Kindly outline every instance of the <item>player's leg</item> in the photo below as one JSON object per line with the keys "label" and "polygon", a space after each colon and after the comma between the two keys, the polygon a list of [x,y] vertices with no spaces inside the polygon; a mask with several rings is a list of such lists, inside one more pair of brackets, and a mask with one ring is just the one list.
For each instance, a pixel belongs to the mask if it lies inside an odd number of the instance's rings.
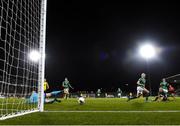
{"label": "player's leg", "polygon": [[157,95],[153,101],[158,101],[158,103],[161,99],[161,97],[163,97],[161,93],[159,91],[158,96]]}
{"label": "player's leg", "polygon": [[175,91],[172,91],[171,94],[172,98],[173,96],[174,102],[176,100],[175,95]]}
{"label": "player's leg", "polygon": [[165,92],[164,93],[163,88],[160,93],[160,100],[158,101],[166,101],[167,100]]}
{"label": "player's leg", "polygon": [[172,93],[171,96],[172,96],[174,101],[175,101],[175,93]]}
{"label": "player's leg", "polygon": [[163,91],[165,95],[166,98],[168,94],[168,90],[167,89],[163,89]]}
{"label": "player's leg", "polygon": [[162,96],[162,92],[163,92],[162,88],[160,86],[158,93],[158,97],[157,95],[154,101],[159,101],[159,100]]}
{"label": "player's leg", "polygon": [[141,97],[143,94],[143,88],[139,86],[137,88],[137,98]]}
{"label": "player's leg", "polygon": [[55,96],[63,91],[53,91],[49,93],[45,93],[45,96],[48,97]]}
{"label": "player's leg", "polygon": [[56,96],[62,92],[63,91],[52,91],[51,94],[52,95]]}
{"label": "player's leg", "polygon": [[53,91],[52,93],[51,91],[51,95],[55,96],[54,97],[54,101],[59,102],[60,102],[62,101],[57,99],[57,95],[61,93],[63,91]]}
{"label": "player's leg", "polygon": [[53,103],[55,101],[60,102],[62,101],[57,99],[57,95],[61,93],[63,91],[53,91],[49,93],[46,93],[45,96],[49,98],[49,97],[54,96],[54,99],[45,99],[45,103]]}
{"label": "player's leg", "polygon": [[159,94],[158,97],[157,95],[153,101],[157,101],[159,98]]}
{"label": "player's leg", "polygon": [[59,100],[55,97],[54,99],[45,99],[45,103],[52,103],[57,102],[61,102],[61,100]]}
{"label": "player's leg", "polygon": [[55,102],[55,99],[45,99],[45,103],[47,104],[51,104]]}
{"label": "player's leg", "polygon": [[163,101],[167,101],[168,99],[167,100],[168,95],[167,97],[168,93],[168,90],[166,89],[161,90],[163,91]]}
{"label": "player's leg", "polygon": [[66,99],[70,98],[69,97],[69,89],[68,87],[66,92],[67,94],[66,95]]}
{"label": "player's leg", "polygon": [[128,100],[126,101],[130,101],[130,100],[139,98],[142,94],[140,93],[141,94],[137,97],[138,96],[132,97],[128,97]]}
{"label": "player's leg", "polygon": [[158,94],[153,101],[159,101],[159,100],[161,97],[161,93],[162,91],[160,87],[159,90]]}
{"label": "player's leg", "polygon": [[144,87],[143,91],[145,94],[145,100],[148,101],[148,98],[150,94],[149,95],[149,90],[148,90],[145,88]]}
{"label": "player's leg", "polygon": [[137,95],[135,97],[129,96],[128,95],[128,100],[126,101],[130,101],[130,100],[139,98],[142,94],[143,93],[143,89],[142,88],[138,86],[137,89]]}
{"label": "player's leg", "polygon": [[169,97],[172,97],[175,102],[175,92],[169,92]]}
{"label": "player's leg", "polygon": [[67,97],[67,89],[65,87],[64,92],[64,99],[68,98]]}
{"label": "player's leg", "polygon": [[158,92],[158,94],[153,101],[157,101],[160,97],[160,92]]}

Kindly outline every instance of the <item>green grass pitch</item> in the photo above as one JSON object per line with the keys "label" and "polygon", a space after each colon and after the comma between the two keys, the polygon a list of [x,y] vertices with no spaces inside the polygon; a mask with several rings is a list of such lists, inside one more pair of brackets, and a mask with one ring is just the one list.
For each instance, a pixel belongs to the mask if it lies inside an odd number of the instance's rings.
{"label": "green grass pitch", "polygon": [[[176,102],[171,100],[167,102],[144,102],[144,98],[142,98],[126,102],[127,99],[120,98],[87,98],[85,105],[80,105],[77,103],[77,99],[72,99],[64,100],[63,98],[61,103],[45,104],[45,112],[39,112],[18,117],[1,121],[0,120],[0,125],[6,125],[4,124],[12,125],[10,124],[17,125],[29,125],[27,124],[36,125],[51,125],[59,124],[67,125],[65,124],[77,125],[81,125],[85,124],[90,125],[105,125],[124,124],[128,125],[133,124],[160,124],[165,125],[180,124],[180,98],[176,98]],[[150,99],[155,99],[151,97]]]}

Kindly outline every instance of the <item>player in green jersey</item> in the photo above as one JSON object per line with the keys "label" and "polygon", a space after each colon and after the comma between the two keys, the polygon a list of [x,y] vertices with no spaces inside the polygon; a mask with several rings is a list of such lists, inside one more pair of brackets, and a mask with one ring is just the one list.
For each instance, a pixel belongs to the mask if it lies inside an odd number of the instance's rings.
{"label": "player in green jersey", "polygon": [[145,87],[146,81],[145,76],[146,78],[146,74],[144,73],[142,73],[141,76],[142,77],[138,79],[137,84],[137,96],[132,98],[128,97],[128,101],[132,99],[134,99],[138,98],[142,95],[143,95],[144,92],[145,94],[146,99],[144,100],[148,101],[149,93],[149,92]]}
{"label": "player in green jersey", "polygon": [[163,78],[161,83],[160,84],[161,89],[162,87],[162,91],[164,95],[164,98],[167,99],[168,90],[169,84],[167,83],[165,78]]}
{"label": "player in green jersey", "polygon": [[[158,97],[157,95],[154,101],[155,101],[159,100],[157,101],[162,100],[166,101],[167,99],[168,89],[169,85],[167,81],[166,83],[166,79],[164,78],[163,77],[162,82],[160,82],[159,92],[158,93]],[[162,98],[162,99],[161,100],[161,98]]]}
{"label": "player in green jersey", "polygon": [[117,93],[117,97],[119,97],[119,99],[122,95],[122,90],[119,88],[118,87]]}
{"label": "player in green jersey", "polygon": [[66,100],[69,96],[69,88],[73,89],[73,88],[67,78],[66,77],[62,84],[62,86],[64,89],[64,97]]}
{"label": "player in green jersey", "polygon": [[101,96],[101,89],[98,89],[96,93],[98,98],[99,97]]}

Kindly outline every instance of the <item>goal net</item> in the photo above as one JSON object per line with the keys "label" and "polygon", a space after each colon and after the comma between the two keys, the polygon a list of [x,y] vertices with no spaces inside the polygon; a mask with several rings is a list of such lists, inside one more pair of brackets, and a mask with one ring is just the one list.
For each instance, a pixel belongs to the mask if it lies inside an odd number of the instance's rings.
{"label": "goal net", "polygon": [[[45,40],[45,29],[46,7],[46,0],[0,0],[0,120],[29,113],[41,110],[43,110],[43,103],[41,102],[43,98],[43,91],[44,67]],[[37,92],[38,96],[38,102],[33,102],[31,103],[27,102],[31,95],[33,91]],[[35,49],[40,55],[39,59],[36,62],[31,59],[29,55]],[[33,56],[36,57],[37,54]]]}

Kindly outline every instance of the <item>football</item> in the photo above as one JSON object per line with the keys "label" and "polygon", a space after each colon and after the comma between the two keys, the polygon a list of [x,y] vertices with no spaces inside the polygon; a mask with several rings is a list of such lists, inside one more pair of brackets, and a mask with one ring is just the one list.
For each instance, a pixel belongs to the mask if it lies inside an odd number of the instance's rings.
{"label": "football", "polygon": [[79,97],[78,99],[78,103],[81,105],[85,103],[85,98],[83,97]]}

